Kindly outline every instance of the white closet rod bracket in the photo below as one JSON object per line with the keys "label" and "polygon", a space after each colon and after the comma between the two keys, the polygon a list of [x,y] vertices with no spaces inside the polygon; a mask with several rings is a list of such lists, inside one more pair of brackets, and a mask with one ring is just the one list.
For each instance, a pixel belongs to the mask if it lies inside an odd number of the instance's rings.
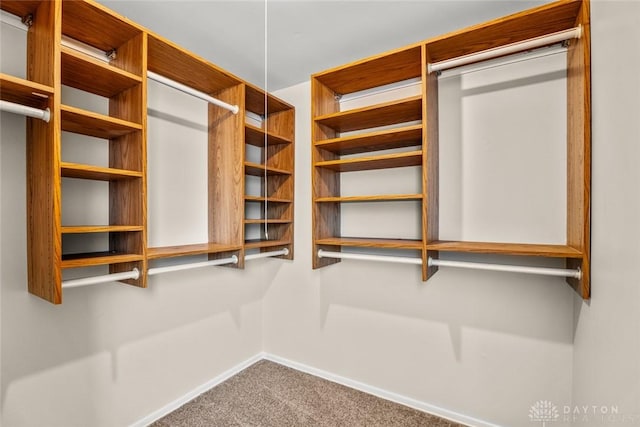
{"label": "white closet rod bracket", "polygon": [[409,264],[420,265],[423,264],[421,258],[390,256],[362,254],[339,252],[335,252],[319,249],[317,254],[319,258],[327,258],[350,259],[371,261]]}
{"label": "white closet rod bracket", "polygon": [[40,119],[48,123],[50,120],[50,112],[49,108],[41,109],[30,107],[24,105],[2,100],[0,102],[0,111],[4,111],[29,117]]}
{"label": "white closet rod bracket", "polygon": [[247,260],[251,260],[271,257],[280,256],[284,255],[285,256],[289,254],[289,252],[288,248],[286,248],[279,250],[275,251],[261,252],[260,253],[252,254],[245,255],[245,261]]}
{"label": "white closet rod bracket", "polygon": [[427,64],[427,69],[428,73],[440,71],[490,59],[545,46],[575,38],[580,38],[582,34],[582,28],[579,26],[574,28],[557,32],[550,34],[510,44],[447,60],[434,63]]}
{"label": "white closet rod bracket", "polygon": [[157,82],[173,88],[189,95],[193,96],[230,111],[234,114],[238,114],[240,108],[236,105],[232,105],[185,85],[174,81],[151,71],[147,71],[147,76],[148,78]]}
{"label": "white closet rod bracket", "polygon": [[183,264],[163,267],[150,268],[147,272],[148,276],[155,275],[170,272],[186,270],[205,267],[212,266],[217,266],[229,264],[238,264],[238,257],[235,255],[230,256],[232,257],[219,259],[196,263]]}
{"label": "white closet rod bracket", "polygon": [[556,268],[534,267],[496,264],[477,263],[473,262],[455,261],[435,259],[428,257],[428,267],[449,267],[470,269],[491,271],[512,272],[528,274],[553,276],[556,277],[563,277],[581,279],[582,274],[580,269],[562,269]]}
{"label": "white closet rod bracket", "polygon": [[140,276],[139,269],[135,268],[128,272],[115,273],[106,275],[89,277],[64,281],[62,283],[62,287],[66,289],[69,288],[86,286],[110,282],[120,281],[130,279],[137,280]]}

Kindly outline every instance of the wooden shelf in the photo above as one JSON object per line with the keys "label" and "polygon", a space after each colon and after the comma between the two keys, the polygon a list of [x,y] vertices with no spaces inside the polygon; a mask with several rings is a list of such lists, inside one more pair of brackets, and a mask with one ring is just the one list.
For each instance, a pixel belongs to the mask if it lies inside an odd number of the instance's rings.
{"label": "wooden shelf", "polygon": [[61,177],[74,178],[93,180],[112,181],[125,179],[138,178],[142,178],[142,173],[138,171],[133,171],[120,169],[101,167],[96,166],[62,162],[61,165]]}
{"label": "wooden shelf", "polygon": [[245,219],[244,222],[246,224],[266,224],[264,223],[271,224],[288,224],[292,223],[292,220],[288,219],[269,219],[267,220],[263,219]]}
{"label": "wooden shelf", "polygon": [[96,2],[80,1],[64,1],[62,7],[62,34],[71,38],[77,40],[106,52],[118,48],[142,32],[142,28],[135,23],[119,15]]}
{"label": "wooden shelf", "polygon": [[422,99],[420,95],[412,97],[361,108],[323,115],[315,118],[315,122],[333,129],[339,132],[351,131],[419,120],[422,120]]}
{"label": "wooden shelf", "polygon": [[421,78],[421,45],[414,45],[368,58],[313,75],[313,77],[332,90],[337,94],[346,94],[413,78]]}
{"label": "wooden shelf", "polygon": [[61,57],[62,68],[61,72],[62,78],[62,84],[105,97],[111,97],[142,82],[141,77],[120,69],[109,64],[62,45],[62,59]]}
{"label": "wooden shelf", "polygon": [[134,232],[143,231],[144,226],[120,225],[98,225],[94,226],[61,226],[61,234],[73,234],[96,233],[126,232]]}
{"label": "wooden shelf", "polygon": [[475,253],[496,254],[527,256],[536,256],[562,258],[580,258],[584,255],[579,251],[569,246],[565,245],[531,244],[504,243],[482,242],[451,241],[432,241],[427,244],[427,250],[432,251],[437,251]]}
{"label": "wooden shelf", "polygon": [[269,240],[251,239],[245,241],[245,249],[256,249],[269,247],[282,246],[286,246],[291,244],[291,240]]}
{"label": "wooden shelf", "polygon": [[27,80],[2,73],[0,73],[0,98],[5,101],[17,103],[36,108],[43,108],[48,104],[49,98],[54,92],[54,88]]}
{"label": "wooden shelf", "polygon": [[69,254],[62,256],[62,261],[61,265],[63,269],[95,266],[142,261],[144,257],[138,254],[126,254],[107,252],[97,252],[93,253]]}
{"label": "wooden shelf", "polygon": [[252,196],[246,195],[244,196],[245,202],[256,202],[263,203],[266,201],[269,203],[290,203],[294,202],[290,199],[278,198],[272,198],[270,197],[266,198],[263,196]]}
{"label": "wooden shelf", "polygon": [[249,124],[245,124],[245,143],[258,147],[264,147],[265,141],[265,135],[267,139],[267,146],[270,146],[286,144],[290,144],[292,140],[289,140],[273,133]]}
{"label": "wooden shelf", "polygon": [[109,139],[125,135],[142,129],[141,125],[127,121],[65,105],[61,105],[62,130],[66,131],[105,139]]}
{"label": "wooden shelf", "polygon": [[245,106],[246,110],[254,113],[263,116],[283,111],[295,109],[293,106],[277,98],[270,94],[267,94],[267,107],[265,113],[265,91],[252,84],[248,83],[246,85],[245,100],[246,98]]}
{"label": "wooden shelf", "polygon": [[266,170],[268,175],[289,175],[293,174],[289,171],[281,169],[250,162],[245,162],[245,173],[248,175],[257,176],[259,177],[264,176],[264,171]]}
{"label": "wooden shelf", "polygon": [[316,147],[341,155],[347,155],[375,151],[422,145],[422,125],[415,125],[405,127],[362,134],[319,141],[315,143]]}
{"label": "wooden shelf", "polygon": [[3,0],[0,4],[0,8],[5,11],[21,18],[29,14],[35,14],[38,7],[42,0]]}
{"label": "wooden shelf", "polygon": [[147,259],[154,259],[197,255],[236,251],[240,250],[242,246],[211,243],[204,243],[202,244],[197,244],[161,247],[152,247],[147,249]]}
{"label": "wooden shelf", "polygon": [[351,196],[321,197],[314,200],[317,203],[346,203],[369,202],[407,201],[422,201],[422,194],[388,194],[386,195]]}
{"label": "wooden shelf", "polygon": [[422,165],[422,151],[413,151],[409,152],[389,154],[385,155],[373,156],[316,162],[315,166],[329,169],[341,172],[359,171],[381,169],[402,167],[417,166]]}
{"label": "wooden shelf", "polygon": [[368,238],[335,237],[314,240],[316,245],[338,246],[359,247],[382,248],[395,249],[420,250],[422,249],[422,240],[396,239]]}

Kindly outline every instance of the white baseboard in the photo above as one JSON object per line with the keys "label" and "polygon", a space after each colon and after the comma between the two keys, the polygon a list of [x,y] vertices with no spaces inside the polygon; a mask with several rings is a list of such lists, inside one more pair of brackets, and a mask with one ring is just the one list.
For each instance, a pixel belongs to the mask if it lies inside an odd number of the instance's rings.
{"label": "white baseboard", "polygon": [[388,400],[458,423],[475,427],[500,427],[500,426],[417,400],[338,375],[272,354],[261,352],[222,373],[214,378],[134,423],[129,427],[145,427],[177,409],[198,396],[230,378],[248,367],[261,360],[268,360],[288,367],[303,372]]}
{"label": "white baseboard", "polygon": [[129,427],[145,427],[165,416],[192,400],[250,366],[264,358],[264,354],[262,352],[253,356],[239,364],[231,368],[205,383],[199,386],[193,390],[173,401],[130,425]]}
{"label": "white baseboard", "polygon": [[500,426],[433,405],[395,393],[360,382],[313,367],[289,360],[272,354],[264,353],[263,358],[270,361],[334,382],[381,398],[387,400],[413,408],[457,423],[475,427],[500,427]]}

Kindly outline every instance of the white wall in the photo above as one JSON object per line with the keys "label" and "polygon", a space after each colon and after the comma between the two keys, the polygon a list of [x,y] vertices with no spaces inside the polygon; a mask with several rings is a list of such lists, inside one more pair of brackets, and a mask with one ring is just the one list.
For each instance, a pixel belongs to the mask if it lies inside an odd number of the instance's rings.
{"label": "white wall", "polygon": [[[413,266],[347,261],[315,271],[311,270],[311,203],[308,191],[310,187],[310,86],[305,83],[275,93],[297,107],[296,112],[296,261],[280,269],[264,298],[265,350],[270,353],[433,405],[442,409],[500,425],[531,426],[528,416],[531,405],[543,398],[565,405],[571,405],[573,317],[573,291],[561,279],[498,273],[442,270],[426,283],[422,283],[419,269]],[[504,95],[514,85],[492,87],[487,75],[481,85],[475,74],[463,76],[471,92],[462,97],[443,88],[449,99],[440,103],[448,112],[459,112],[466,144],[486,144],[482,139],[468,137],[472,128],[468,120],[478,113],[478,107],[472,103],[474,96],[506,96],[511,100],[524,96],[521,92]],[[415,208],[400,204],[386,209],[389,219],[368,230],[377,235],[392,233],[406,238],[420,231],[405,210]],[[372,227],[371,214],[379,208],[368,206],[364,211],[345,210],[342,235],[364,234],[366,225]],[[547,79],[527,81],[522,90],[531,92],[531,85],[550,103],[548,112],[552,116],[560,100],[548,95],[560,87],[563,92],[564,76],[555,75]],[[387,176],[372,183],[375,171],[360,177],[360,187],[364,193],[393,179],[411,181],[412,174],[402,170],[386,171]],[[521,126],[517,119],[520,113],[491,102],[480,108],[491,110],[513,133]],[[564,213],[553,198],[542,203],[532,203],[534,212]],[[466,236],[505,224],[503,219],[489,224],[466,225]],[[525,71],[545,60],[554,74],[557,57],[530,62]],[[549,136],[539,131],[520,143],[534,143]],[[459,188],[445,180],[440,192],[460,192]],[[350,192],[357,194],[356,178],[344,177]],[[478,160],[496,155],[495,149],[475,152]],[[548,186],[557,170],[545,164],[550,173],[541,183]],[[457,143],[454,135],[442,135],[441,143]],[[536,229],[529,231],[527,238],[533,241],[538,238]],[[554,230],[565,230],[562,215]],[[499,187],[488,203],[505,192]],[[522,77],[502,74],[508,82]],[[522,240],[522,236],[510,231],[514,240]],[[558,184],[561,194],[565,184],[562,178]],[[465,214],[469,214],[469,203],[463,203]],[[497,240],[510,233],[503,230]]]}
{"label": "white wall", "polygon": [[[0,151],[1,210],[0,215],[1,351],[0,424],[7,426],[123,426],[138,420],[261,351],[262,347],[262,299],[265,283],[278,265],[248,267],[244,272],[220,267],[167,274],[150,278],[148,289],[112,284],[65,290],[61,306],[53,305],[27,293],[26,256],[25,118],[2,112]],[[155,86],[150,89],[150,106],[156,109],[150,119],[150,158],[155,162],[150,175],[151,238],[155,244],[190,243],[206,240],[206,186],[201,154],[206,148],[206,107]],[[66,180],[63,198],[65,222],[106,220],[106,187],[94,194],[87,193],[76,180]],[[2,71],[24,77],[25,33],[2,24]],[[63,159],[98,163],[106,162],[107,145],[104,141],[84,139],[64,134]],[[105,103],[79,97],[75,91],[69,90],[64,93],[65,101],[100,109]],[[181,181],[177,190],[161,179],[168,176]],[[179,168],[169,168],[169,161],[181,163]],[[170,210],[178,202],[184,211]],[[194,157],[199,160],[200,167],[192,166]],[[192,117],[191,123],[181,118]]]}
{"label": "white wall", "polygon": [[[597,1],[592,3],[593,172],[592,223],[592,297],[590,302],[575,301],[574,381],[573,390],[574,405],[591,407],[585,415],[580,409],[575,425],[588,426],[640,425],[640,263],[640,195],[638,188],[640,173],[637,161],[640,157],[640,82],[638,75],[640,68],[640,1]],[[600,406],[617,407],[618,413],[612,417],[602,417]],[[591,410],[593,405],[599,408],[595,411]]]}

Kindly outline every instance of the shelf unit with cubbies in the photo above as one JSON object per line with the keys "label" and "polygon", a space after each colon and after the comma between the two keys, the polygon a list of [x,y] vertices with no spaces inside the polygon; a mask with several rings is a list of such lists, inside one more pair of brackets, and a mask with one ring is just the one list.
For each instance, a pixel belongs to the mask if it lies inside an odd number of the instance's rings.
{"label": "shelf unit with cubbies", "polygon": [[[49,122],[27,118],[27,191],[28,291],[57,305],[62,302],[65,269],[108,268],[109,275],[118,273],[119,280],[140,287],[147,287],[148,264],[160,259],[206,255],[211,260],[236,256],[242,268],[245,249],[285,247],[293,254],[293,107],[269,94],[266,114],[261,110],[265,97],[265,92],[92,0],[2,0],[0,8],[27,23],[27,74],[25,79],[0,73],[1,100],[50,111]],[[240,113],[236,114],[210,104],[208,108],[208,242],[162,247],[147,247],[147,77],[149,71],[204,93],[237,105]],[[108,186],[108,212],[102,212],[100,221],[70,221],[62,216],[64,199],[74,199],[72,192],[78,182]],[[245,203],[268,204],[267,222],[272,240],[245,243],[244,229],[258,220],[244,218]],[[97,153],[107,153],[100,161],[82,161],[65,157],[65,135],[86,146],[102,143],[107,145]],[[268,178],[264,192],[258,196],[244,196],[244,174],[261,174],[266,171]],[[244,158],[246,143],[257,145],[259,140],[267,140],[266,163],[251,164]],[[264,113],[266,119],[258,127],[245,124],[245,103],[257,113]],[[103,107],[96,110],[75,104],[76,97],[64,94],[78,94],[82,99],[90,98]],[[122,273],[138,270],[137,278],[122,280]],[[64,212],[79,210],[79,203],[73,203]],[[85,215],[71,215],[74,220]]]}
{"label": "shelf unit with cubbies", "polygon": [[[589,0],[561,0],[549,4],[438,37],[316,74],[312,76],[312,107],[313,267],[317,268],[340,262],[338,258],[320,257],[317,250],[338,251],[345,247],[412,250],[420,252],[423,280],[430,278],[439,269],[428,260],[436,260],[445,252],[528,256],[564,259],[567,269],[579,270],[580,278],[566,278],[585,300],[590,297],[590,45]],[[569,30],[580,26],[581,37],[568,41],[567,62],[567,231],[565,244],[544,244],[460,241],[439,240],[439,207],[438,72],[430,72],[429,65]],[[341,235],[341,204],[352,202],[393,202],[400,200],[418,200],[421,204],[421,240],[382,239],[363,236],[353,237]],[[376,196],[341,196],[340,174],[348,171],[420,165],[422,173],[422,190],[420,194],[388,194]],[[409,79],[419,79],[421,95],[343,111],[338,100],[345,95],[399,83]],[[415,146],[410,152],[372,155],[374,151]],[[419,119],[421,124],[397,125]],[[356,134],[345,132],[368,129]]]}

